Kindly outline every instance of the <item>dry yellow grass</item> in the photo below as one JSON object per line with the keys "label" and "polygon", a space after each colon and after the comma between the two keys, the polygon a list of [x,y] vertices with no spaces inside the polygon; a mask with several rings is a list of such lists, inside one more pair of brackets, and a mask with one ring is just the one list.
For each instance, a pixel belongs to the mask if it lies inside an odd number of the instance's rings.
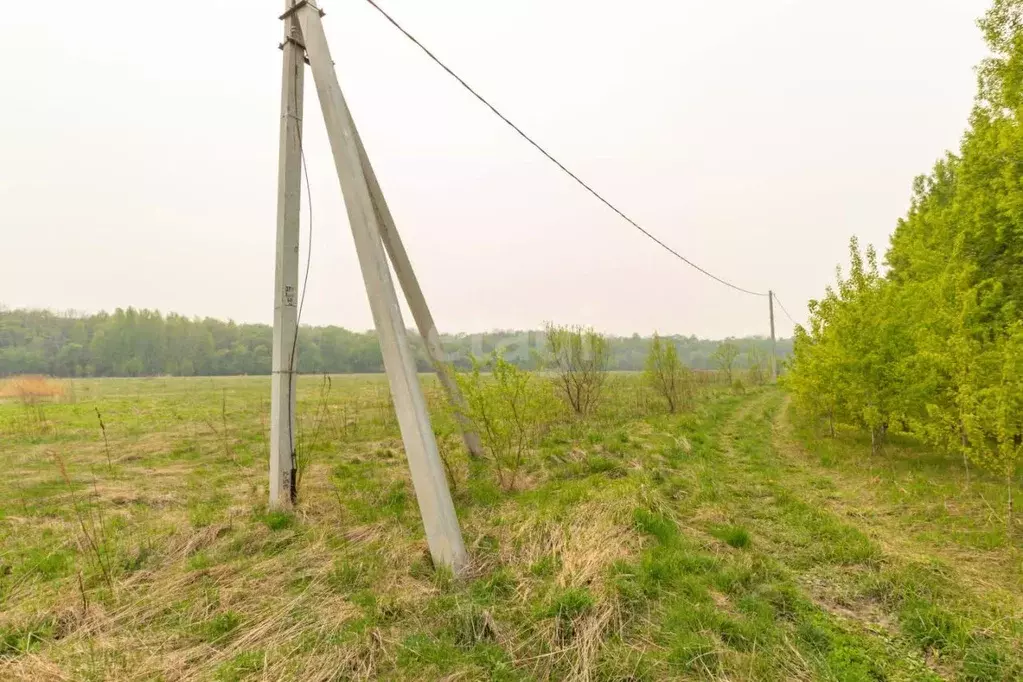
{"label": "dry yellow grass", "polygon": [[65,384],[57,380],[39,375],[19,375],[0,381],[0,398],[12,398],[28,403],[47,398],[54,399],[63,398],[67,392]]}

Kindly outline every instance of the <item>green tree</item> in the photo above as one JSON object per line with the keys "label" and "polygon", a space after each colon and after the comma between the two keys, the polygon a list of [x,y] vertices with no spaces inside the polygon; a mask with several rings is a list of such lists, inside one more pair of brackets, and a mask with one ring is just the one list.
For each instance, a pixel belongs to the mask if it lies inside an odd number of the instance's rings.
{"label": "green tree", "polygon": [[[61,376],[123,376],[131,359],[138,358],[141,368],[133,362],[131,369],[142,375],[268,374],[270,370],[269,350],[272,345],[272,330],[268,325],[246,324],[131,308],[90,315],[33,310],[0,310],[0,375],[23,373],[51,374]],[[303,326],[299,333],[299,369],[304,372],[329,373],[372,373],[384,371],[375,331],[356,332],[335,326],[321,327]],[[441,336],[452,363],[461,370],[472,367],[472,357],[502,350],[506,359],[525,369],[542,368],[545,354],[533,352],[546,344],[542,331],[502,330],[479,335],[458,334]],[[580,330],[582,358],[587,363],[590,344],[598,345],[596,359],[607,358],[607,367],[630,371],[643,370],[651,339],[637,334],[623,337],[589,336],[589,330]],[[702,370],[712,367],[711,355],[720,342],[689,336],[673,336],[680,362]],[[429,371],[432,367],[420,338],[413,332],[409,336],[420,370]],[[744,340],[743,345],[767,352],[771,340],[757,337]],[[790,339],[779,340],[782,356],[789,352]],[[597,400],[606,387],[596,392]]]}
{"label": "green tree", "polygon": [[830,435],[835,438],[836,419],[839,415],[839,399],[841,391],[838,381],[840,374],[839,355],[840,349],[835,344],[823,342],[824,323],[821,315],[816,313],[820,303],[810,302],[810,330],[797,324],[794,337],[793,353],[788,365],[789,370],[781,379],[793,396],[796,407],[812,419],[827,419]]}
{"label": "green tree", "polygon": [[552,373],[560,393],[575,413],[585,417],[597,406],[607,383],[611,360],[611,350],[608,338],[590,328],[561,326],[549,323],[545,324],[546,366]]}
{"label": "green tree", "polygon": [[758,346],[750,344],[746,350],[746,363],[747,373],[751,383],[755,385],[761,385],[765,383],[768,369],[767,367],[768,359]]}
{"label": "green tree", "polygon": [[733,370],[736,360],[740,354],[740,350],[738,346],[730,340],[728,340],[718,345],[714,351],[712,357],[717,367],[725,373],[729,384],[731,384],[733,379]]}
{"label": "green tree", "polygon": [[644,377],[648,385],[666,401],[669,412],[674,413],[679,410],[691,408],[694,396],[694,384],[691,372],[679,359],[674,343],[669,340],[662,341],[661,337],[655,332],[646,361]]}
{"label": "green tree", "polygon": [[802,410],[868,429],[876,448],[892,425],[906,428],[948,452],[961,454],[968,475],[971,461],[1007,479],[1011,515],[1012,484],[1018,472],[1023,430],[1017,416],[1023,407],[1023,386],[1015,380],[1020,374],[1020,312],[1023,308],[1023,182],[1023,19],[1023,0],[996,0],[980,23],[991,54],[980,66],[977,99],[959,149],[940,158],[929,174],[915,179],[908,213],[897,225],[885,258],[888,268],[883,277],[871,248],[862,254],[853,240],[849,275],[810,306],[810,328],[798,330],[786,382]]}
{"label": "green tree", "polygon": [[495,350],[485,363],[475,360],[471,371],[456,376],[467,402],[468,416],[480,437],[499,484],[507,491],[515,490],[523,470],[532,463],[541,439],[558,415],[558,402],[551,389],[551,384],[527,370],[522,369],[505,360]]}

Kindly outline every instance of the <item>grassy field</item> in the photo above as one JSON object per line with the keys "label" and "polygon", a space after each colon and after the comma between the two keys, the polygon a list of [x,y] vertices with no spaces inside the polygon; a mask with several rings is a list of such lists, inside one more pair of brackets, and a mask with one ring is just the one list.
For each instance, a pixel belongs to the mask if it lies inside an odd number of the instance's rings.
{"label": "grassy field", "polygon": [[594,418],[553,426],[515,493],[503,492],[485,469],[470,469],[433,381],[425,380],[473,566],[459,579],[431,567],[384,379],[377,376],[303,377],[300,382],[300,501],[294,513],[266,513],[269,381],[266,377],[76,380],[60,402],[0,402],[0,680],[555,679],[604,680],[1023,680],[1023,525],[1007,534],[1004,485],[940,456],[896,436],[879,458],[851,433],[832,440],[793,420],[781,390],[705,388],[692,412],[668,416],[632,375],[617,375],[611,398]]}

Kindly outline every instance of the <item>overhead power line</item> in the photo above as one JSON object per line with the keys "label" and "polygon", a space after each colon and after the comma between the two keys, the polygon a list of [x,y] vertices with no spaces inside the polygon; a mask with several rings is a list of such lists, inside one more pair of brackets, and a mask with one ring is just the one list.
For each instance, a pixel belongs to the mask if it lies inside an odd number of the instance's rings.
{"label": "overhead power line", "polygon": [[466,82],[401,25],[373,0],[365,0],[397,29],[426,54],[431,59],[520,136],[596,198],[648,238],[689,266],[716,281],[742,293],[757,296],[767,296],[767,293],[748,290],[713,274],[684,256],[644,228],[609,201],[534,140]]}
{"label": "overhead power line", "polygon": [[794,325],[799,325],[788,312],[780,300],[777,296],[777,294],[774,294],[774,299],[776,303],[778,303],[779,307],[786,316]]}

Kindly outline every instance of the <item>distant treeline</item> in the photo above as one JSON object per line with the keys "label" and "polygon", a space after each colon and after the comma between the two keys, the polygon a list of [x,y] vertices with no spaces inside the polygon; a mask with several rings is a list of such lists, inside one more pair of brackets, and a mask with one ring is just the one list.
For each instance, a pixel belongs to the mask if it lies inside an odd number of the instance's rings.
{"label": "distant treeline", "polygon": [[[262,324],[241,324],[209,318],[201,319],[131,308],[92,315],[21,309],[0,311],[0,375],[32,373],[59,376],[108,376],[269,374],[271,367],[272,327]],[[355,332],[336,326],[304,327],[299,332],[298,368],[302,373],[374,373],[383,371],[382,359],[375,332]],[[460,368],[470,367],[472,356],[481,356],[500,348],[506,358],[525,368],[537,368],[544,341],[542,331],[495,331],[478,334],[442,335],[442,341],[451,361]],[[613,367],[619,370],[642,370],[650,339],[636,334],[629,337],[612,337]],[[711,356],[720,342],[692,337],[668,337],[676,344],[681,358],[694,369],[714,368]],[[409,334],[421,371],[430,368],[418,333]],[[731,340],[743,350],[754,344],[766,353],[770,350],[769,338]],[[778,340],[779,356],[790,354],[791,339]]]}

